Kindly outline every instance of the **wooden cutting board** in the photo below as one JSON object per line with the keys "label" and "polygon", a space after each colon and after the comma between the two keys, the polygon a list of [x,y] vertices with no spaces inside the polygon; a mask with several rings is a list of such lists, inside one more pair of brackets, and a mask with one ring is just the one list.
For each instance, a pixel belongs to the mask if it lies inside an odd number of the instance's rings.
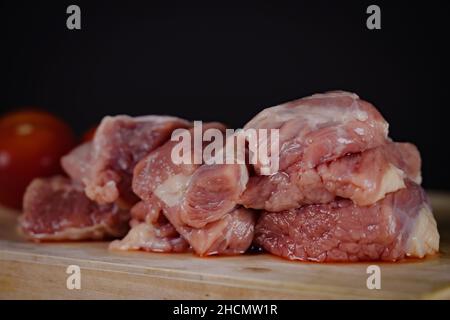
{"label": "wooden cutting board", "polygon": [[[441,252],[439,256],[423,260],[398,263],[371,263],[378,265],[381,271],[381,289],[368,290],[366,283],[368,263],[325,264],[290,262],[265,254],[224,257],[199,258],[189,254],[166,254],[135,252],[109,252],[106,242],[36,244],[23,241],[15,232],[17,213],[0,208],[0,299],[192,299],[380,299],[450,299],[450,195],[433,193],[431,197],[441,236]],[[66,272],[69,265],[78,265],[81,271],[81,289],[68,290],[66,283],[69,276]]]}

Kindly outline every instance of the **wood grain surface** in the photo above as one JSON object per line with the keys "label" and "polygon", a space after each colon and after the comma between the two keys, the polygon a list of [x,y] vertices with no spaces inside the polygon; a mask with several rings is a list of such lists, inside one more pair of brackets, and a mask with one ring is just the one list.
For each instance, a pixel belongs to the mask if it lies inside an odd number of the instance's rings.
{"label": "wood grain surface", "polygon": [[[58,243],[36,244],[22,240],[16,233],[16,223],[17,213],[0,208],[0,299],[7,299],[450,299],[450,194],[432,192],[431,197],[441,237],[441,255],[423,260],[396,263],[366,263],[326,264],[291,262],[266,254],[245,255],[241,256],[200,258],[189,254],[166,254],[135,252],[108,252],[106,242]],[[366,269],[371,264],[377,264],[381,269],[381,290],[369,290],[366,285],[367,277]],[[66,286],[67,275],[66,270],[69,265],[78,265],[81,269],[81,289],[68,290]]]}

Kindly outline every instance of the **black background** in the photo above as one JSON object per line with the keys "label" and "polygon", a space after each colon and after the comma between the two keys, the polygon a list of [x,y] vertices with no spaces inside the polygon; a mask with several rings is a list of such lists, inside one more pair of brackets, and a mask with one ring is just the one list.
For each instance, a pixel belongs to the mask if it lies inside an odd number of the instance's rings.
{"label": "black background", "polygon": [[[31,310],[35,314],[44,314],[48,320],[65,318],[77,320],[87,318],[87,315],[102,318],[123,320],[129,318],[131,313],[138,314],[135,310],[145,317],[149,318],[181,320],[204,319],[269,319],[292,319],[301,309],[301,318],[313,318],[319,316],[330,318],[335,318],[341,315],[345,315],[346,319],[379,319],[383,312],[388,311],[390,315],[397,319],[417,317],[424,318],[430,315],[430,310],[443,314],[448,310],[449,301],[439,301],[423,300],[415,301],[409,300],[405,301],[387,301],[373,300],[369,301],[355,300],[338,301],[334,300],[283,300],[277,301],[271,300],[253,301],[231,300],[158,300],[132,301],[128,300],[118,301],[95,301],[79,300],[63,301],[59,300],[53,301],[46,300],[42,301],[29,300],[25,301],[6,301],[0,300],[1,311],[11,310],[10,314],[14,314],[21,318],[29,316]],[[277,304],[278,315],[219,315],[212,313],[207,313],[204,318],[188,315],[173,315],[174,307],[178,307],[182,304],[186,306],[199,306],[217,309],[218,304],[226,305]]]}
{"label": "black background", "polygon": [[[450,189],[450,173],[447,154],[449,93],[447,85],[449,52],[447,48],[449,11],[448,1],[415,3],[408,1],[346,1],[242,2],[238,3],[211,1],[203,3],[192,1],[176,2],[130,1],[2,1],[0,7],[0,74],[1,78],[0,107],[3,112],[26,106],[38,106],[58,114],[71,124],[80,134],[108,114],[171,114],[194,120],[218,120],[238,128],[263,108],[314,93],[334,89],[342,89],[356,92],[363,98],[375,104],[390,123],[390,133],[395,140],[415,142],[422,152],[424,184],[427,188]],[[74,31],[66,29],[66,7],[71,4],[80,5],[82,13],[82,29]],[[382,30],[366,29],[366,9],[371,3],[381,6]]]}

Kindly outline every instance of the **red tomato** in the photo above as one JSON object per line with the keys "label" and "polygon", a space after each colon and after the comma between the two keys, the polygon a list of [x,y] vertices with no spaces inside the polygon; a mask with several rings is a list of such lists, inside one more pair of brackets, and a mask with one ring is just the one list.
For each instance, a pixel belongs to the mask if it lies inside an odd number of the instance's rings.
{"label": "red tomato", "polygon": [[23,194],[27,186],[34,178],[54,175],[61,172],[60,158],[75,146],[76,140],[72,129],[60,119],[46,112],[33,110],[20,111],[7,114],[0,118],[0,204],[16,208],[21,208]]}

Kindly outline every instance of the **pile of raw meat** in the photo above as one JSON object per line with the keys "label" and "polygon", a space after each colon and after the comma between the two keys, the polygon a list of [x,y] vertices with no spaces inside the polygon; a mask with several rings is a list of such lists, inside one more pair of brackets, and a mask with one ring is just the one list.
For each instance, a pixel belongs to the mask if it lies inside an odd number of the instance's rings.
{"label": "pile of raw meat", "polygon": [[[393,142],[388,136],[388,124],[373,105],[348,92],[331,92],[315,95],[263,110],[246,124],[244,129],[279,129],[279,170],[271,175],[261,175],[261,164],[210,164],[204,160],[199,164],[175,164],[170,157],[176,142],[171,140],[172,131],[180,128],[193,130],[192,123],[175,117],[157,116],[130,117],[126,116],[105,117],[97,130],[93,141],[79,146],[61,160],[68,177],[38,178],[30,184],[24,198],[24,213],[20,219],[20,231],[28,238],[36,241],[114,239],[110,246],[111,250],[140,250],[156,252],[193,252],[200,256],[242,254],[252,247],[258,247],[275,255],[294,260],[325,262],[330,261],[361,261],[378,260],[395,261],[408,257],[422,257],[439,252],[439,234],[427,197],[421,186],[421,161],[419,152],[413,144]],[[207,123],[202,130],[213,128],[223,132],[227,129],[222,123]],[[192,151],[197,152],[208,146],[192,143]]]}

